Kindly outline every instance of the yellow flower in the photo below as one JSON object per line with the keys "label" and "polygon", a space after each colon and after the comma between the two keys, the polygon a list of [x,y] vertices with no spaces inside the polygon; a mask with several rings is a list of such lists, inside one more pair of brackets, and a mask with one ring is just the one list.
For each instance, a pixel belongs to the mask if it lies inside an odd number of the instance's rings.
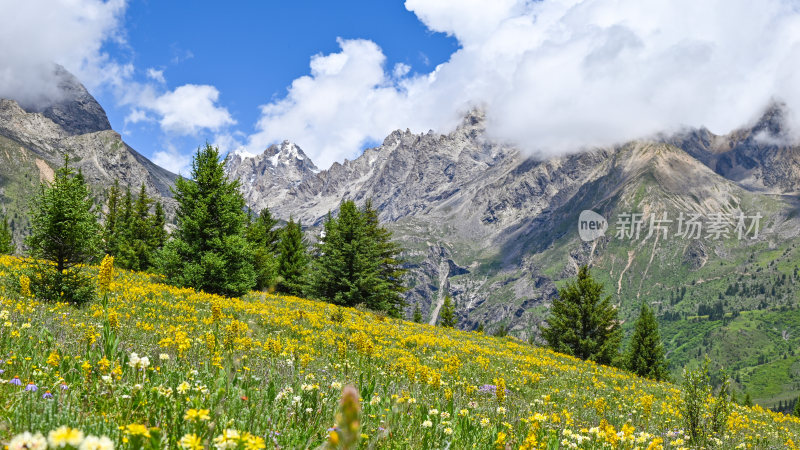
{"label": "yellow flower", "polygon": [[30,288],[30,278],[24,274],[20,276],[20,295],[23,297],[33,297]]}
{"label": "yellow flower", "polygon": [[191,421],[199,420],[200,421],[207,421],[211,419],[209,414],[211,412],[207,409],[188,409],[184,416],[184,420]]}
{"label": "yellow flower", "polygon": [[180,439],[179,444],[182,449],[191,450],[203,450],[204,449],[202,438],[198,437],[197,435],[192,433],[193,434],[186,434]]}
{"label": "yellow flower", "polygon": [[123,430],[126,435],[133,436],[141,436],[149,438],[150,434],[148,429],[145,425],[137,424],[130,424],[123,427]]}
{"label": "yellow flower", "polygon": [[54,367],[59,365],[61,359],[58,353],[54,351],[50,353],[46,362],[49,365]]}
{"label": "yellow flower", "polygon": [[98,280],[97,284],[98,288],[101,293],[108,291],[111,281],[113,277],[113,270],[114,256],[106,255],[102,260],[98,275]]}
{"label": "yellow flower", "polygon": [[62,426],[49,432],[48,437],[48,442],[51,448],[63,448],[67,446],[78,447],[84,439],[83,431],[65,426]]}

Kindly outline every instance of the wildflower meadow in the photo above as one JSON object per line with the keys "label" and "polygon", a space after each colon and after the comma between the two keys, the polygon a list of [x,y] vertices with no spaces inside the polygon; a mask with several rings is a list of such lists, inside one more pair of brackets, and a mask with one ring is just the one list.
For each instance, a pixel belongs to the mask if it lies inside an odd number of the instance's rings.
{"label": "wildflower meadow", "polygon": [[[39,448],[109,449],[114,448],[254,449],[271,448],[498,448],[664,449],[688,447],[690,437],[685,429],[683,393],[675,384],[652,382],[617,369],[585,362],[507,337],[502,338],[409,322],[365,311],[291,297],[254,292],[237,299],[168,286],[156,275],[114,270],[111,258],[92,270],[99,290],[96,299],[80,307],[31,296],[26,270],[31,261],[4,256],[0,258],[0,442],[8,449]],[[794,448],[800,441],[800,420],[795,417],[732,404],[721,432],[708,436],[707,448]],[[711,394],[703,400],[708,407],[718,402]]]}

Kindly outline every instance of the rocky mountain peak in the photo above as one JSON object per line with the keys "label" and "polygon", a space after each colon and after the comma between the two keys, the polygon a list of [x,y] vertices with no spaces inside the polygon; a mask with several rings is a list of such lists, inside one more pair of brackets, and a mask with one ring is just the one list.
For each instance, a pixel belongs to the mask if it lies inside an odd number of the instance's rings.
{"label": "rocky mountain peak", "polygon": [[70,135],[79,135],[101,131],[111,130],[111,125],[103,108],[76,77],[60,65],[55,65],[53,75],[59,89],[61,96],[53,102],[47,105],[26,106],[22,105],[27,112],[40,113],[54,122]]}

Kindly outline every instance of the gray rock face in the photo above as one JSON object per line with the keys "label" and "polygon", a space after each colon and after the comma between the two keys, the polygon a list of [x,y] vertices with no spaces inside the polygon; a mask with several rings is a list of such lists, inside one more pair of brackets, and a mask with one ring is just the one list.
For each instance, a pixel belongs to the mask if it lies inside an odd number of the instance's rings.
{"label": "gray rock face", "polygon": [[272,208],[275,204],[295,201],[298,194],[293,190],[304,181],[316,175],[318,169],[299,147],[292,143],[285,141],[279,145],[272,145],[263,153],[259,155],[251,155],[236,153],[230,155],[226,163],[226,168],[230,176],[239,179],[243,187],[243,193],[248,204],[254,211],[259,211],[265,207]]}
{"label": "gray rock face", "polygon": [[102,131],[112,130],[104,109],[101,106],[76,77],[60,66],[55,66],[54,75],[58,82],[58,86],[62,96],[58,101],[41,109],[31,108],[27,112],[38,112],[58,125],[67,133],[71,135],[78,135]]}
{"label": "gray rock face", "polygon": [[[712,136],[706,129],[664,138],[662,142],[637,142],[613,148],[600,149],[541,160],[522,155],[516,148],[486,140],[483,114],[477,110],[466,117],[458,128],[447,135],[394,130],[379,147],[367,149],[360,157],[318,172],[301,152],[297,158],[291,144],[284,142],[255,157],[231,156],[228,171],[241,180],[243,193],[254,211],[268,206],[278,217],[287,219],[290,215],[309,225],[320,225],[328,211],[336,211],[341,199],[372,200],[383,220],[406,249],[410,276],[407,301],[420,306],[427,321],[435,322],[445,293],[454,297],[461,328],[474,329],[480,323],[502,322],[523,338],[541,322],[541,311],[557,293],[554,281],[573,276],[580,264],[610,263],[602,257],[609,241],[588,244],[577,239],[573,225],[581,209],[595,209],[605,214],[630,205],[649,211],[725,211],[752,199],[747,189],[792,192],[800,179],[794,160],[782,165],[784,155],[798,153],[793,145],[775,146],[781,127],[780,111],[771,111],[755,127],[726,137]],[[678,257],[667,255],[694,270],[703,265],[710,250],[700,242]],[[623,268],[616,281],[618,295],[627,286],[642,286],[642,274]],[[725,169],[726,160],[739,161]],[[628,263],[638,253],[628,252]]]}
{"label": "gray rock face", "polygon": [[161,199],[170,217],[176,208],[170,188],[175,183],[176,175],[156,165],[130,147],[112,130],[102,108],[73,76],[59,67],[58,72],[65,95],[60,101],[39,112],[23,109],[16,101],[0,98],[0,208],[15,224],[15,238],[19,246],[27,225],[27,196],[34,195],[40,182],[52,180],[55,169],[63,165],[64,155],[68,155],[73,166],[80,169],[96,196],[102,200],[108,187],[117,179],[123,187],[128,185],[135,191],[143,182],[149,195]]}
{"label": "gray rock face", "polygon": [[773,104],[753,126],[741,129],[724,136],[717,136],[705,129],[695,130],[667,139],[671,143],[684,149],[691,155],[710,167],[717,173],[751,190],[773,194],[800,194],[800,148],[785,130],[788,112],[783,104]]}

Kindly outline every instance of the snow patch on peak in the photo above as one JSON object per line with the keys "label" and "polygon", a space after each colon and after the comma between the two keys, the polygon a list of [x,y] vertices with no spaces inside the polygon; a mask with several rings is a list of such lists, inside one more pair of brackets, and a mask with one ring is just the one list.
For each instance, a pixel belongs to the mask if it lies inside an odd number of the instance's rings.
{"label": "snow patch on peak", "polygon": [[258,155],[256,155],[245,150],[243,148],[239,148],[234,151],[233,152],[234,155],[239,156],[241,159],[254,158]]}

